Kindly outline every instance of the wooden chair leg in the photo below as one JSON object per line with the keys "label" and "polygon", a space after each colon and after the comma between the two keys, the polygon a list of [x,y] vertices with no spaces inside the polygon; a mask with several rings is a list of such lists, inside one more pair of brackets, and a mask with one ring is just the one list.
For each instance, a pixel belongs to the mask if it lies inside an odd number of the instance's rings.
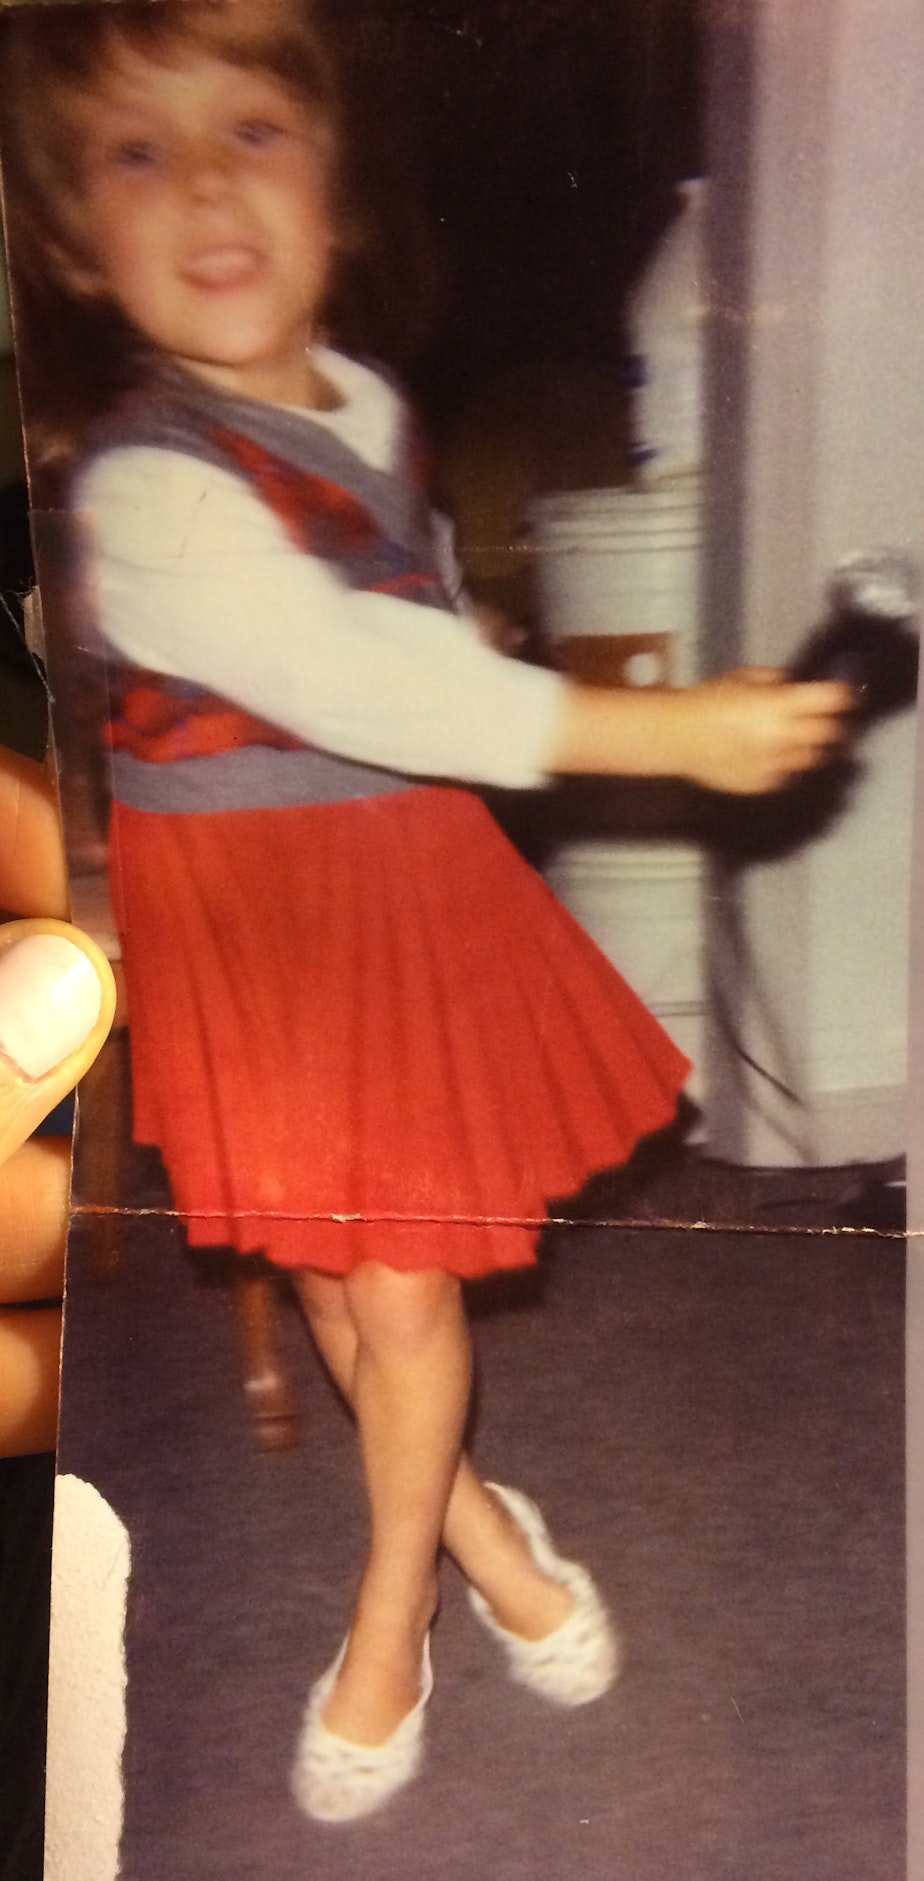
{"label": "wooden chair leg", "polygon": [[[81,1084],[81,1103],[86,1126],[77,1149],[80,1194],[101,1209],[88,1244],[93,1275],[99,1280],[116,1280],[119,1274],[123,1221],[118,1209],[122,1196],[122,1164],[125,1144],[130,1134],[130,1065],[127,1029],[117,1027]],[[255,1263],[234,1259],[234,1301],[241,1355],[243,1389],[259,1448],[270,1451],[292,1447],[299,1442],[299,1420],[295,1395],[279,1352],[277,1282]]]}
{"label": "wooden chair leg", "polygon": [[276,1285],[272,1277],[259,1269],[255,1271],[243,1263],[234,1283],[235,1309],[242,1355],[244,1393],[252,1415],[257,1445],[264,1450],[279,1450],[294,1446],[299,1440],[299,1421],[294,1392],[285,1371],[279,1352],[277,1319],[279,1308]]}

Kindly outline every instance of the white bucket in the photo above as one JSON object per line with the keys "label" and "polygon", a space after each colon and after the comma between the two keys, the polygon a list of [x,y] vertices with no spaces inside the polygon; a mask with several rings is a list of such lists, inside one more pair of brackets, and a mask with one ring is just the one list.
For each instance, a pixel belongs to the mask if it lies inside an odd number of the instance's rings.
{"label": "white bucket", "polygon": [[703,925],[702,916],[703,871],[701,853],[691,845],[676,843],[646,844],[599,839],[563,845],[545,872],[551,887],[693,1063],[695,1072],[687,1088],[695,1100],[699,1094],[699,1068],[702,1062],[704,1015]]}
{"label": "white bucket", "polygon": [[539,500],[529,516],[543,632],[553,654],[570,671],[592,678],[600,675],[599,661],[605,650],[588,644],[599,637],[609,643],[603,675],[631,685],[687,682],[695,675],[700,579],[701,503],[698,479],[691,478],[650,490],[618,489],[561,493]]}
{"label": "white bucket", "polygon": [[[544,636],[557,663],[577,677],[633,686],[688,683],[695,677],[700,577],[701,507],[698,481],[692,478],[642,491],[616,489],[555,495],[538,503],[530,513]],[[698,848],[686,843],[620,840],[609,835],[563,843],[545,872],[555,891],[694,1064],[690,1095],[698,1096],[704,1025],[702,859]]]}

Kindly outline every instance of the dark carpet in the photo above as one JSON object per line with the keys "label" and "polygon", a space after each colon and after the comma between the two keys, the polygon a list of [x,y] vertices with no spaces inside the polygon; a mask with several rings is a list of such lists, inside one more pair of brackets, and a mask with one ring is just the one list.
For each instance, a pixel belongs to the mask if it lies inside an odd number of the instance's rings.
{"label": "dark carpet", "polygon": [[571,1228],[550,1237],[543,1282],[494,1300],[474,1292],[479,1384],[473,1446],[482,1471],[537,1496],[561,1545],[589,1563],[617,1612],[626,1642],[626,1675],[612,1696],[580,1713],[559,1713],[507,1683],[494,1647],[473,1621],[450,1566],[434,1643],[435,1684],[424,1776],[385,1813],[362,1826],[324,1828],[302,1818],[287,1794],[290,1758],[308,1685],[334,1654],[347,1624],[364,1533],[362,1488],[351,1427],[318,1368],[294,1308],[283,1313],[283,1339],[305,1417],[301,1447],[271,1456],[255,1451],[241,1392],[229,1294],[193,1268],[177,1228],[142,1219],[126,1226],[117,1278],[95,1278],[89,1223],[74,1232],[61,1466],[92,1478],[130,1526],[135,1562],[129,1621],[130,1698],[124,1881],[563,1881],[892,1881],[904,1871],[903,1243],[887,1237]]}

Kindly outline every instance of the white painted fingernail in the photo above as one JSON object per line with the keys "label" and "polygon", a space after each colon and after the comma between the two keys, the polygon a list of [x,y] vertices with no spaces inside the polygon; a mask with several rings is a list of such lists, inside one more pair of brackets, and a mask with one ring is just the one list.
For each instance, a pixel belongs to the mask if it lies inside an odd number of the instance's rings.
{"label": "white painted fingernail", "polygon": [[29,1078],[39,1078],[61,1062],[87,1038],[99,1016],[101,1005],[100,981],[87,955],[61,934],[32,934],[0,951],[0,1050]]}

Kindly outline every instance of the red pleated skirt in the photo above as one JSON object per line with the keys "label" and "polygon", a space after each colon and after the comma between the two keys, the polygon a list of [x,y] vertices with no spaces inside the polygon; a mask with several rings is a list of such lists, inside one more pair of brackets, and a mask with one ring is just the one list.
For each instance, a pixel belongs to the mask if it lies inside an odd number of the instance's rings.
{"label": "red pleated skirt", "polygon": [[369,1258],[406,1270],[439,1267],[468,1278],[531,1264],[549,1198],[575,1193],[593,1172],[624,1162],[640,1138],[670,1121],[689,1064],[587,936],[503,835],[478,797],[460,789],[420,787],[383,797],[327,806],[169,816],[113,807],[112,882],[128,991],[136,1140],[160,1148],[191,1243],[265,1252],[276,1264],[343,1273]]}

